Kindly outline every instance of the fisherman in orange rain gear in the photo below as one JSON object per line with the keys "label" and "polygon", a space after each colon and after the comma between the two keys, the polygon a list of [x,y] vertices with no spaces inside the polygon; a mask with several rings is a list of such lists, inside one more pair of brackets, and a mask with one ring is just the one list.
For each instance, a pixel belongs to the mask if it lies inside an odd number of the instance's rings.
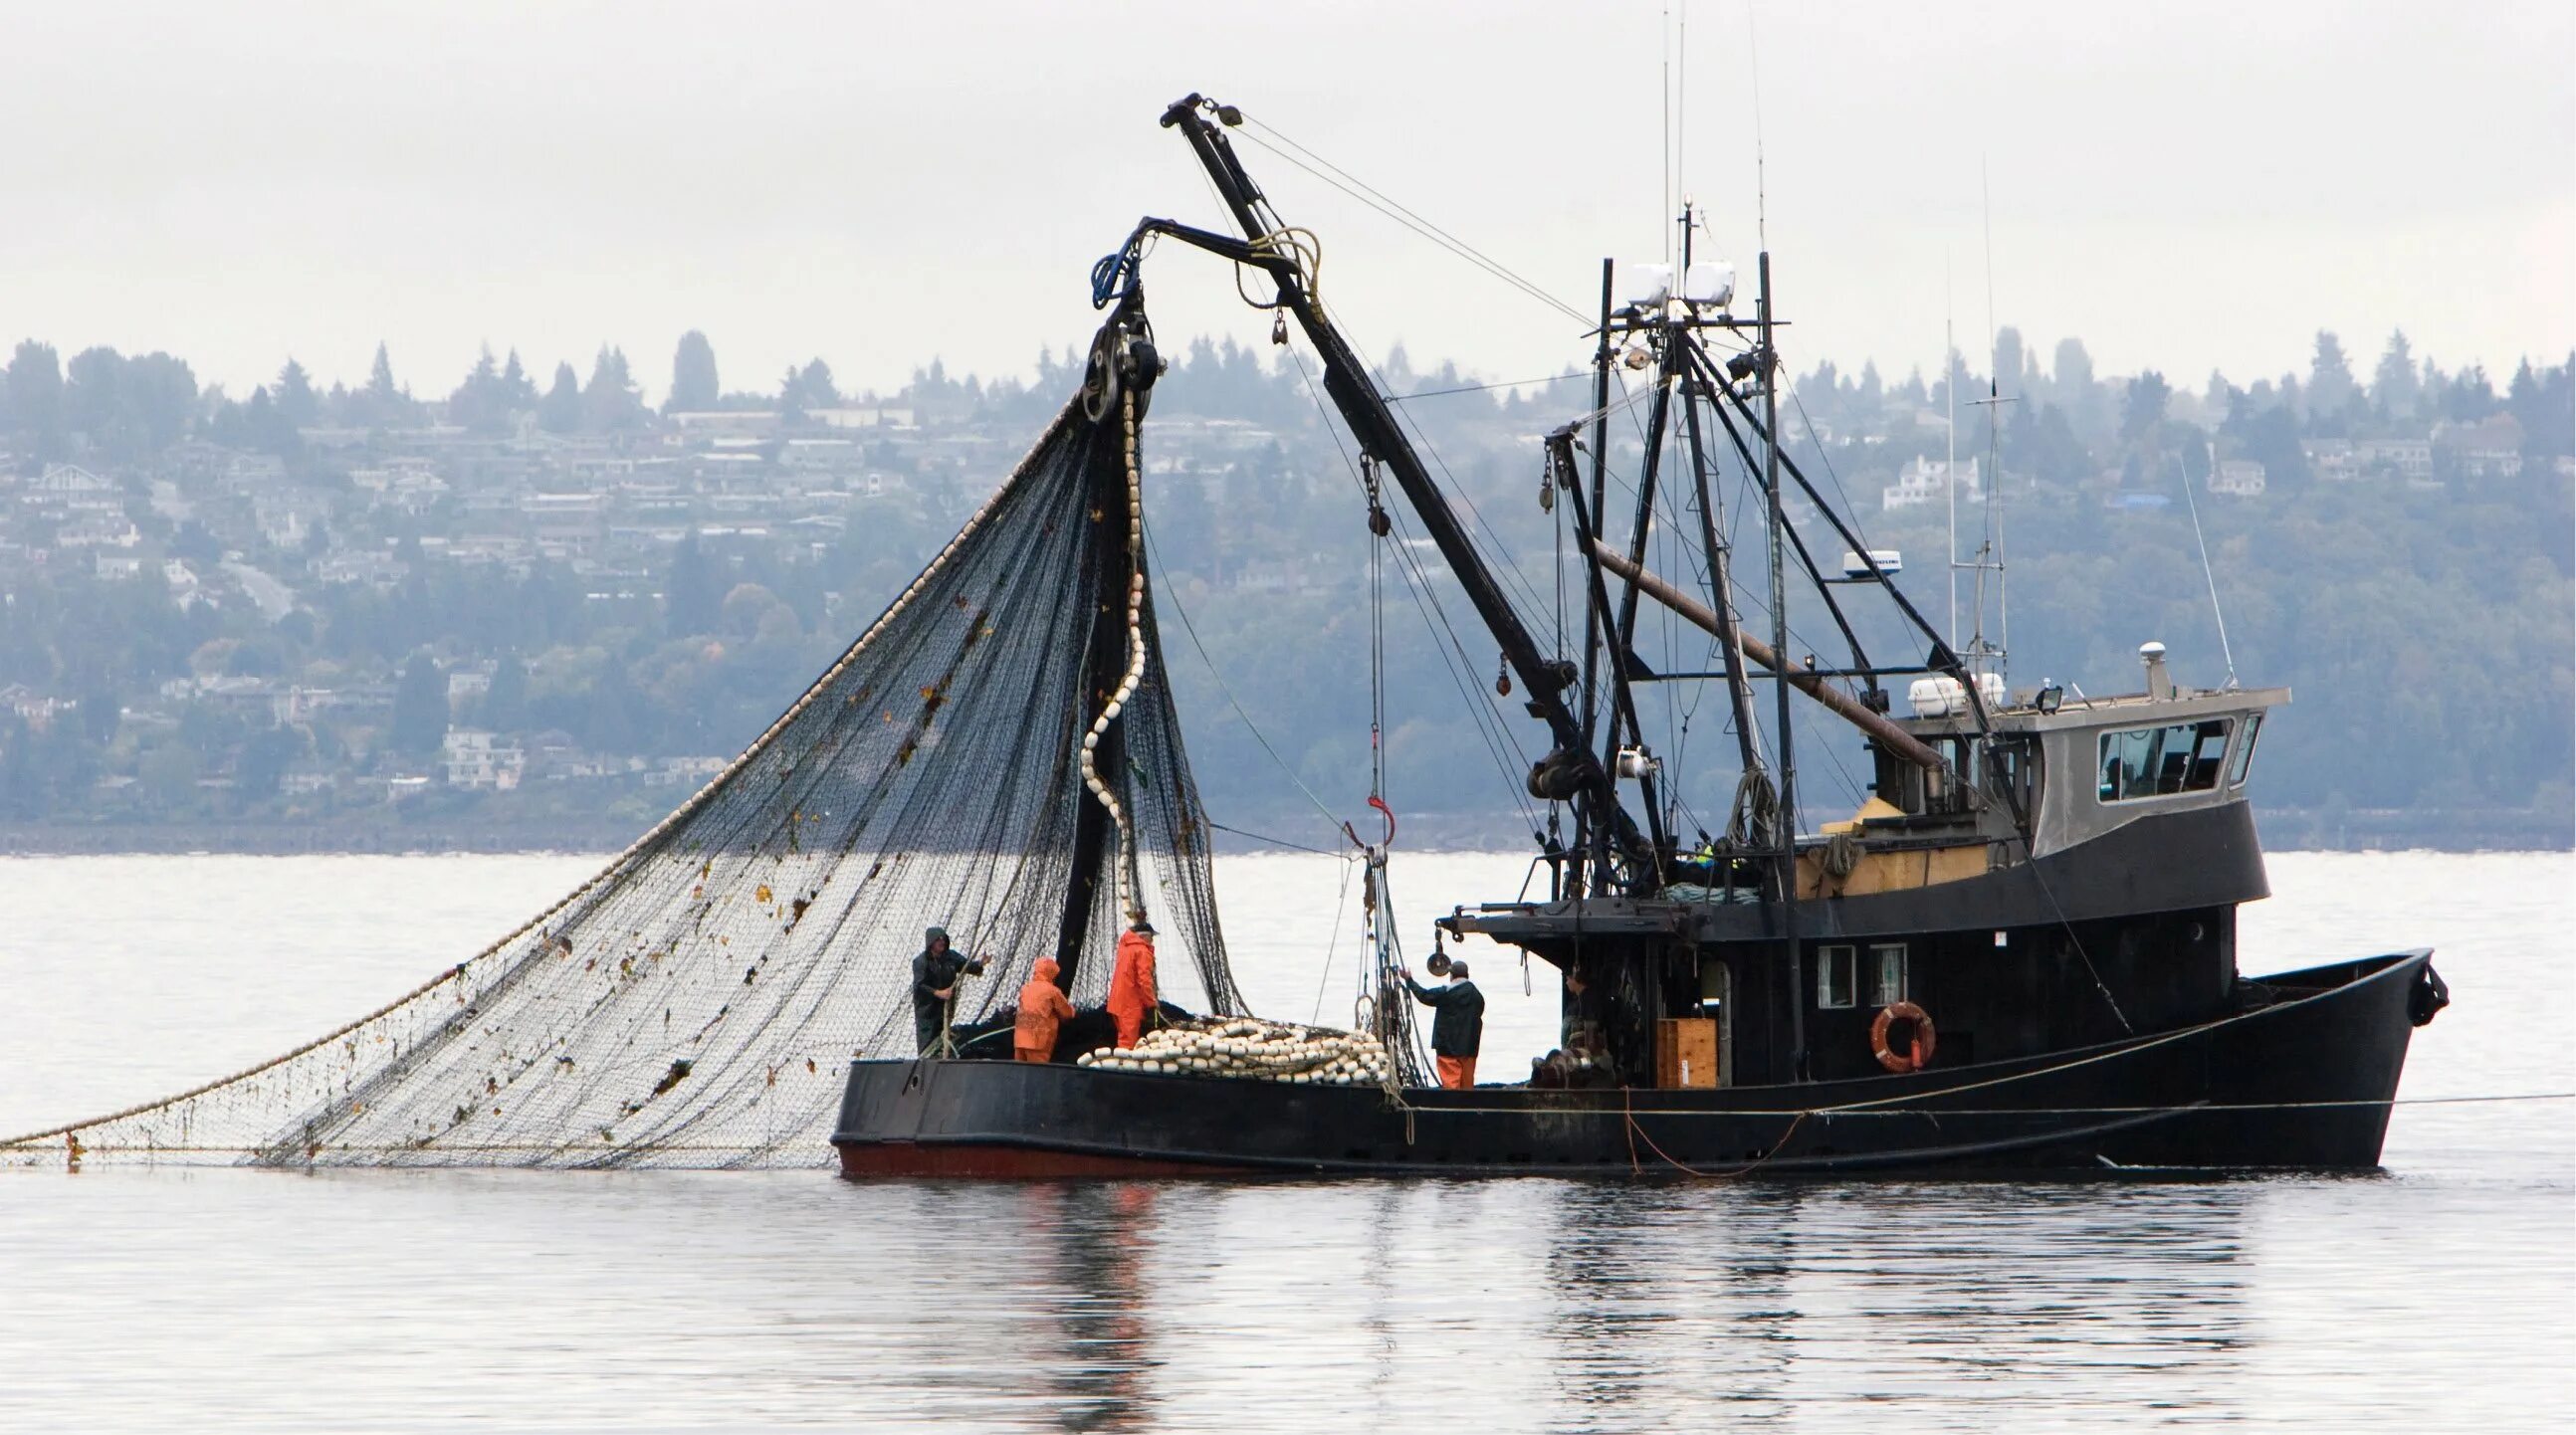
{"label": "fisherman in orange rain gear", "polygon": [[1013,1042],[1016,1061],[1044,1063],[1051,1060],[1056,1044],[1060,1020],[1074,1016],[1076,1011],[1056,981],[1062,968],[1054,958],[1041,958],[1035,965],[1033,978],[1020,990]]}
{"label": "fisherman in orange rain gear", "polygon": [[1118,1046],[1132,1049],[1141,1035],[1145,1019],[1158,1005],[1155,969],[1154,926],[1140,917],[1118,941],[1106,1007],[1115,1020]]}

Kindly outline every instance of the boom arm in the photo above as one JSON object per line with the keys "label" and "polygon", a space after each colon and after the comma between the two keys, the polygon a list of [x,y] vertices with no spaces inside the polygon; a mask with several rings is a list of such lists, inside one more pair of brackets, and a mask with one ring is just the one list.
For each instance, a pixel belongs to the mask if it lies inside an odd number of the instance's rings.
{"label": "boom arm", "polygon": [[1577,758],[1584,795],[1610,827],[1617,845],[1651,874],[1655,869],[1646,841],[1617,799],[1614,780],[1587,751],[1581,721],[1563,700],[1568,679],[1532,638],[1368,375],[1365,366],[1321,309],[1296,261],[1274,243],[1281,226],[1262,212],[1267,203],[1240,164],[1224,134],[1208,119],[1202,97],[1194,93],[1168,107],[1161,124],[1181,129],[1247,238],[1241,241],[1165,220],[1147,219],[1138,231],[1169,235],[1271,274],[1278,287],[1278,306],[1292,315],[1323,361],[1327,393],[1366,454],[1376,458],[1392,475],[1529,695],[1528,710],[1547,724],[1558,753]]}

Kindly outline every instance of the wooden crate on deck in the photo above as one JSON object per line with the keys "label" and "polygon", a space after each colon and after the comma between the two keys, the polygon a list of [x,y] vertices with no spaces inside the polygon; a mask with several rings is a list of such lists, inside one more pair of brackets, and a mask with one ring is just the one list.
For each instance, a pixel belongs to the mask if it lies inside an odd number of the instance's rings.
{"label": "wooden crate on deck", "polygon": [[1675,1018],[1658,1020],[1656,1051],[1658,1089],[1701,1089],[1717,1087],[1719,1070],[1717,1023],[1714,1018]]}

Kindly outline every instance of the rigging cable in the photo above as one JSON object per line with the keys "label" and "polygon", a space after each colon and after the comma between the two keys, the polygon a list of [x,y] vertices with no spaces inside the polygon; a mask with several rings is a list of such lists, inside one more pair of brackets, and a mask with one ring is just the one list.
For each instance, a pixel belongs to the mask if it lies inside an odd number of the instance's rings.
{"label": "rigging cable", "polygon": [[[1291,780],[1336,834],[1341,830],[1342,821],[1284,760],[1254,722],[1213,662],[1195,631],[1194,625],[1176,593],[1167,588],[1158,595],[1172,607],[1192,645],[1237,716],[1265,753]],[[1162,569],[1163,562],[1153,542],[1152,524],[1148,521],[1144,527],[1149,556],[1157,569]]]}
{"label": "rigging cable", "polygon": [[1308,854],[1333,857],[1344,862],[1355,860],[1348,851],[1320,848],[1269,835],[1235,827],[1209,819],[1205,825],[1215,830],[1226,832],[1268,845]]}
{"label": "rigging cable", "polygon": [[1590,379],[1590,375],[1577,372],[1521,381],[1483,383],[1397,395],[1381,395],[1385,402],[1392,405],[1428,398],[1535,386],[1579,379]]}
{"label": "rigging cable", "polygon": [[[1454,494],[1491,541],[1494,554],[1501,563],[1491,571],[1508,578],[1516,591],[1513,616],[1526,630],[1530,625],[1518,606],[1522,601],[1533,607],[1543,606],[1542,599],[1526,574],[1522,573],[1510,546],[1486,517],[1465,484],[1460,483],[1426,432],[1407,412],[1389,409],[1401,425],[1411,430],[1414,443],[1440,470],[1449,494]],[[1371,369],[1371,381],[1382,397],[1388,387],[1382,372]]]}
{"label": "rigging cable", "polygon": [[[1381,401],[1388,404],[1388,412],[1403,427],[1410,428],[1415,443],[1439,468],[1449,487],[1492,541],[1502,562],[1495,572],[1517,588],[1519,600],[1534,606],[1541,605],[1537,592],[1526,576],[1520,572],[1508,546],[1485,517],[1473,498],[1458,481],[1419,423],[1413,420],[1410,415],[1395,407],[1395,401],[1387,397],[1392,388],[1382,372],[1372,367],[1368,374],[1368,380]],[[1252,247],[1284,255],[1294,271],[1310,305],[1320,314],[1326,312],[1317,282],[1321,249],[1320,242],[1309,229],[1285,224],[1264,198],[1260,203],[1263,210],[1268,211],[1270,229],[1252,243]],[[1261,310],[1276,310],[1286,302],[1283,298],[1265,303],[1255,300],[1242,289],[1243,265],[1239,263],[1234,267],[1238,296],[1250,307]],[[1526,628],[1527,621],[1515,604],[1513,617]],[[1309,173],[1316,173],[1310,167],[1300,164],[1299,168],[1307,168]],[[1328,183],[1334,183],[1328,177],[1317,174]],[[1257,137],[1246,134],[1246,137],[1260,143]],[[1463,392],[1472,390],[1462,389],[1441,392]],[[1307,381],[1311,393],[1312,381],[1310,376]],[[1212,194],[1215,187],[1210,179],[1209,184]],[[1322,412],[1323,406],[1319,399],[1317,408]],[[1302,360],[1298,361],[1302,376],[1303,372]],[[1296,164],[1293,157],[1281,155]],[[1547,302],[1556,303],[1551,297]],[[1518,283],[1517,276],[1511,276]]]}
{"label": "rigging cable", "polygon": [[1352,864],[1346,861],[1343,868],[1335,918],[1329,929],[1331,934],[1319,979],[1318,989],[1310,1018],[1310,1024],[1319,1023],[1325,992],[1329,988],[1331,967],[1337,949],[1341,923],[1346,913]]}
{"label": "rigging cable", "polygon": [[[1588,326],[1591,321],[1587,315],[1334,164],[1257,117],[1245,115],[1246,128],[1236,130],[1238,134],[1402,225],[1530,298],[1554,308]],[[1274,146],[1252,131],[1264,131],[1280,143]]]}
{"label": "rigging cable", "polygon": [[[1480,702],[1470,680],[1462,679],[1448,652],[1439,647],[1436,627],[1433,632],[1434,647],[1466,701],[1470,719],[1505,780],[1506,788],[1516,794],[1516,800],[1525,814],[1529,811],[1526,798],[1517,796],[1522,791],[1519,779],[1487,724],[1503,725],[1502,738],[1519,754],[1518,744],[1487,703]],[[1365,493],[1367,485],[1342,438],[1341,432],[1332,425],[1330,413],[1302,359],[1293,347],[1288,351],[1347,471]],[[1408,586],[1428,628],[1433,626],[1432,612],[1437,609],[1436,594],[1431,597],[1429,609],[1423,606],[1428,579],[1417,579],[1408,573]],[[1401,544],[1396,546],[1401,574],[1411,559],[1409,549]],[[1439,619],[1439,627],[1447,626],[1444,612]],[[1457,645],[1453,629],[1451,636],[1452,646]],[[1458,654],[1463,661],[1464,652],[1462,647]],[[1398,517],[1390,511],[1391,519]]]}

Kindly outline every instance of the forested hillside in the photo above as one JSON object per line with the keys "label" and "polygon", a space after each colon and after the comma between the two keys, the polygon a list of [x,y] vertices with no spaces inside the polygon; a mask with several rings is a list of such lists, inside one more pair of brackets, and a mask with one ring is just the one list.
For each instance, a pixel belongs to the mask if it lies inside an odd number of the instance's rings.
{"label": "forested hillside", "polygon": [[[444,398],[416,398],[381,351],[365,388],[320,390],[298,363],[245,398],[199,388],[180,359],[20,345],[0,389],[0,831],[18,845],[414,843],[593,844],[639,829],[754,734],[906,580],[1033,437],[1076,376],[1050,355],[1033,382],[956,380],[934,365],[896,395],[843,395],[820,359],[761,391],[725,391],[703,335],[680,343],[668,403],[650,407],[623,354],[602,350],[585,384],[567,364],[541,390],[513,356],[481,365]],[[1815,365],[1798,378],[1785,425],[1791,453],[1874,545],[1904,552],[1907,588],[1936,619],[1948,610],[1946,482],[1958,485],[1963,549],[2002,525],[2012,681],[2134,689],[2139,642],[2167,642],[2183,682],[2226,679],[2211,581],[2242,682],[2292,687],[2297,699],[2266,734],[2257,793],[2276,841],[2566,844],[2570,835],[2573,396],[2566,362],[2447,373],[2394,338],[2367,382],[2324,333],[2309,372],[2243,384],[2097,377],[2073,340],[2044,367],[2005,330],[1994,383],[1962,362],[1955,470],[1946,385]],[[1375,568],[1353,456],[1289,353],[1197,344],[1176,358],[1147,429],[1148,503],[1172,666],[1206,796],[1222,821],[1308,841],[1326,833],[1301,784],[1345,816],[1366,790],[1371,615],[1384,615],[1390,785],[1398,805],[1461,837],[1509,841],[1530,819],[1516,792],[1537,728],[1494,691],[1498,659],[1438,559],[1402,525]],[[1538,633],[1559,631],[1561,514],[1539,508],[1537,437],[1589,403],[1589,374],[1502,392],[1447,367],[1418,373],[1399,352],[1383,370]],[[1722,695],[1672,687],[1664,720],[1689,819],[1714,826],[1734,777]],[[1838,730],[1801,728],[1811,817],[1858,802],[1851,742]],[[1751,575],[1758,495],[1730,460],[1715,485]],[[1612,425],[1613,509],[1631,503],[1639,437],[1633,408]],[[1812,602],[1792,600],[1800,650],[1844,658]],[[1654,562],[1695,579],[1663,531],[1697,519],[1666,505]],[[1704,640],[1648,627],[1679,667],[1706,659]],[[1861,624],[1883,662],[1917,658],[1883,621]],[[1829,565],[1843,546],[1800,504],[1800,530]],[[1991,439],[1978,397],[2005,397]]]}

